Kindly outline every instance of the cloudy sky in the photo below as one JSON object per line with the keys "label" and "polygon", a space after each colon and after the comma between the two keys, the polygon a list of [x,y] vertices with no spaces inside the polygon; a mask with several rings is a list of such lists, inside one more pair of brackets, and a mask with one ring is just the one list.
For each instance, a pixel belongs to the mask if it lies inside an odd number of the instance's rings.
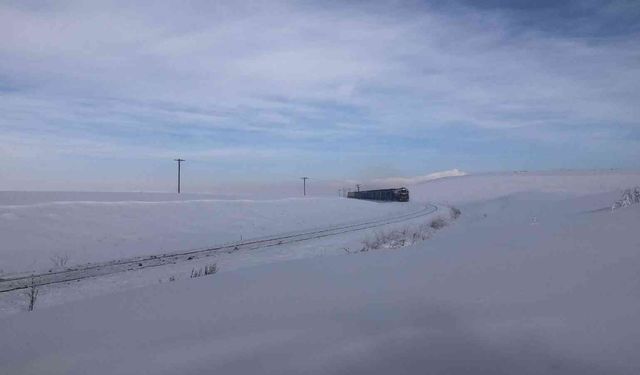
{"label": "cloudy sky", "polygon": [[636,1],[382,1],[230,1],[120,2],[28,1],[0,1],[0,189],[170,190],[174,187],[175,157],[185,158],[185,184],[192,190],[213,190],[225,184],[256,185],[292,181],[305,174],[321,181],[420,175],[453,168],[469,171],[617,168],[637,168],[640,157],[640,2]]}

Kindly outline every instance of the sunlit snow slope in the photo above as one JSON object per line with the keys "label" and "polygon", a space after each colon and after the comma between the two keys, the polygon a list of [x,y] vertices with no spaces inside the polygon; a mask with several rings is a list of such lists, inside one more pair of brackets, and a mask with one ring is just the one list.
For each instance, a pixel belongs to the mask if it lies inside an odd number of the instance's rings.
{"label": "sunlit snow slope", "polygon": [[[338,374],[639,374],[640,304],[638,289],[640,282],[640,238],[637,234],[640,205],[613,210],[605,209],[620,193],[543,193],[529,185],[527,191],[494,198],[493,190],[487,192],[490,198],[460,205],[463,213],[458,221],[429,240],[409,248],[291,261],[237,270],[202,278],[180,280],[8,317],[0,320],[0,374],[42,373],[57,374],[199,373]],[[475,188],[468,181],[458,180],[468,189]],[[486,180],[476,189],[487,189]]]}

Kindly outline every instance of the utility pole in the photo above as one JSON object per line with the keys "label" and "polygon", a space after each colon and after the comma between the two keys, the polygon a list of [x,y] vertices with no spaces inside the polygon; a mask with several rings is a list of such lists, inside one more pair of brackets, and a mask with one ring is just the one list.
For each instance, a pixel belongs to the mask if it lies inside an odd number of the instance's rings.
{"label": "utility pole", "polygon": [[306,180],[310,178],[306,177],[301,177],[301,178],[303,181],[303,195],[306,196]]}
{"label": "utility pole", "polygon": [[181,191],[181,162],[182,162],[186,161],[183,159],[177,158],[179,159],[174,159],[174,161],[178,162],[178,182],[177,189],[179,195]]}
{"label": "utility pole", "polygon": [[360,184],[356,184],[357,190],[359,193],[360,189]]}

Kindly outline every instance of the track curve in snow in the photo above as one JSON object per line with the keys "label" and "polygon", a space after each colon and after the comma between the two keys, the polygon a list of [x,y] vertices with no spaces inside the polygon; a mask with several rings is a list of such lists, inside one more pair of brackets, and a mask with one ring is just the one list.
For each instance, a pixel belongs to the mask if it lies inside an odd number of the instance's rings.
{"label": "track curve in snow", "polygon": [[345,233],[359,231],[410,220],[429,215],[438,211],[438,205],[426,204],[420,209],[410,213],[356,223],[346,224],[304,231],[279,234],[219,245],[200,249],[186,250],[146,256],[115,260],[106,262],[87,264],[53,272],[15,275],[11,277],[0,279],[0,293],[36,286],[55,284],[101,276],[122,272],[131,271],[177,263],[211,256],[220,253],[233,253],[239,251],[247,251],[339,235]]}

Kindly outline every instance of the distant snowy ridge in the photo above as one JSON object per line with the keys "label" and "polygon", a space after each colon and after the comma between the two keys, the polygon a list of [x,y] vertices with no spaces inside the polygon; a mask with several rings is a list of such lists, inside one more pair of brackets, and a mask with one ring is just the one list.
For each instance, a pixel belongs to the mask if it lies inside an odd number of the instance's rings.
{"label": "distant snowy ridge", "polygon": [[376,179],[372,180],[372,183],[378,185],[390,185],[399,186],[412,185],[424,183],[430,181],[447,177],[453,177],[464,176],[468,173],[455,169],[450,169],[452,170],[440,171],[425,175],[412,177],[395,177]]}

